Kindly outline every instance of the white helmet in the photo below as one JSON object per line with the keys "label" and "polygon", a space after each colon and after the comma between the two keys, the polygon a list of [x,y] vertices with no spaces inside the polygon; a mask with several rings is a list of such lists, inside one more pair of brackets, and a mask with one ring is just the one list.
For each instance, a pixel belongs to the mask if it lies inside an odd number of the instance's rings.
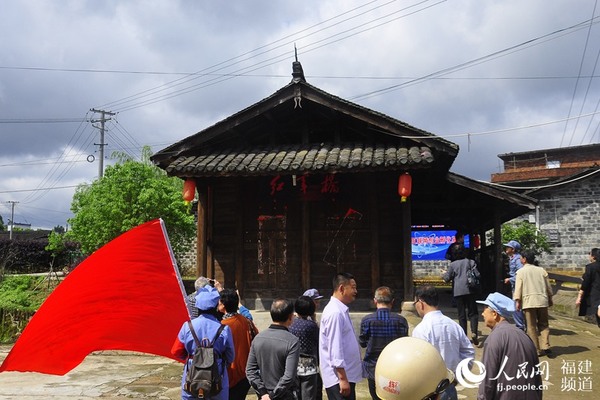
{"label": "white helmet", "polygon": [[375,383],[377,396],[384,400],[421,400],[435,397],[446,389],[454,380],[454,373],[447,369],[443,359],[437,349],[425,340],[409,337],[404,337],[395,340],[388,344],[383,350],[377,361],[375,372]]}

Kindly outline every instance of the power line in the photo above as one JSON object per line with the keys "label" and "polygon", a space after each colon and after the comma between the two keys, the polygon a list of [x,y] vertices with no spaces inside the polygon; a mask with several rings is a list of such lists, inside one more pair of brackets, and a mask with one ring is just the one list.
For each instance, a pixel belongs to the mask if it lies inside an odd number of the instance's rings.
{"label": "power line", "polygon": [[0,124],[8,124],[41,123],[47,124],[54,123],[75,123],[88,122],[90,121],[80,118],[26,118],[16,119],[0,119]]}
{"label": "power line", "polygon": [[350,97],[349,100],[363,99],[379,95],[384,94],[438,77],[446,75],[467,68],[481,64],[516,51],[520,51],[532,46],[537,42],[543,43],[553,36],[569,34],[584,28],[589,24],[595,24],[599,22],[597,16],[592,19],[564,28],[555,31],[526,41],[469,61],[431,73],[404,83],[395,85],[372,91],[363,94]]}
{"label": "power line", "polygon": [[[590,22],[587,34],[583,53],[581,57],[579,68],[578,75],[581,76],[583,68],[584,61],[588,50],[589,41],[593,23]],[[570,117],[576,94],[580,80],[579,77],[578,78],[575,83],[568,114],[569,118]],[[579,120],[577,118],[571,137],[569,141],[569,145],[570,145],[575,134],[578,124]],[[563,142],[567,129],[568,124],[565,124],[563,134],[561,138],[560,147],[562,147]],[[593,20],[597,4],[597,0],[596,0],[594,6],[592,13],[592,20]],[[579,113],[582,113],[585,102],[585,97],[582,103],[581,108]],[[589,85],[588,88],[589,91]],[[587,92],[586,95],[587,98]]]}
{"label": "power line", "polygon": [[[62,179],[71,168],[75,164],[67,161],[67,157],[71,154],[71,149],[76,147],[77,143],[81,138],[85,130],[86,125],[84,125],[84,121],[87,120],[88,113],[86,113],[86,117],[82,119],[82,121],[68,142],[59,158],[59,161],[50,169],[42,180],[38,185],[39,191],[34,191],[27,195],[22,201],[24,203],[33,202],[39,200],[49,189],[40,189],[49,185],[50,187],[57,184],[60,179]],[[54,177],[54,183],[49,183]],[[59,173],[61,167],[64,169]]]}
{"label": "power line", "polygon": [[600,172],[600,169],[596,169],[596,170],[579,177],[556,183],[544,185],[536,186],[513,186],[484,181],[477,180],[477,182],[483,183],[495,186],[510,189],[519,189],[523,190],[524,189],[531,190],[547,188],[556,187],[572,183],[589,177]]}
{"label": "power line", "polygon": [[[158,94],[203,77],[206,71],[215,72],[230,68],[245,61],[249,61],[257,57],[293,43],[297,40],[309,37],[327,29],[334,27],[342,23],[366,14],[382,6],[377,6],[360,14],[332,24],[323,28],[277,46],[245,58],[240,58],[255,51],[248,52],[243,55],[232,58],[236,62],[223,62],[200,71],[188,78],[182,78],[154,88],[139,93],[105,105],[114,108],[122,106],[118,111],[123,112],[149,105],[217,84],[241,76],[245,73],[252,72],[280,62],[289,58],[289,51],[271,57],[231,72],[229,76],[221,78],[212,78],[196,84],[164,94]],[[422,5],[432,0],[424,0],[414,4],[400,9],[358,25],[307,45],[303,46],[303,53],[307,53],[376,28],[435,6],[447,0],[439,0],[433,4],[399,16],[394,15]],[[362,30],[357,30],[377,21],[395,16],[391,19]],[[389,2],[382,5],[386,6],[393,2]],[[324,24],[319,22],[314,27]],[[145,101],[141,99],[151,97]],[[340,16],[329,19],[334,20]],[[266,45],[258,49],[270,46]],[[215,67],[219,67],[215,70],[211,70]],[[134,103],[128,106],[124,104]],[[282,40],[272,42],[277,43]]]}
{"label": "power line", "polygon": [[1,194],[10,193],[33,192],[47,191],[51,190],[55,190],[71,188],[75,188],[81,185],[69,185],[67,186],[56,186],[40,188],[39,187],[34,189],[24,189],[10,190],[0,191]]}

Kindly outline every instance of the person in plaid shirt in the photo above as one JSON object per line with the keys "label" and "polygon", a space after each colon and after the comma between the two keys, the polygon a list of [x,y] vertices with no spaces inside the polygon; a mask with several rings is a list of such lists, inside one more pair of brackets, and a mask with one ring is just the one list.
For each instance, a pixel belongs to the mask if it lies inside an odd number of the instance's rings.
{"label": "person in plaid shirt", "polygon": [[377,310],[373,313],[366,316],[362,319],[359,340],[361,347],[366,347],[366,352],[363,361],[364,368],[367,373],[369,391],[373,399],[379,399],[375,390],[375,367],[378,359],[384,347],[395,339],[408,335],[409,327],[407,320],[402,316],[391,311],[394,301],[393,292],[389,287],[383,286],[376,289],[374,296],[374,300]]}

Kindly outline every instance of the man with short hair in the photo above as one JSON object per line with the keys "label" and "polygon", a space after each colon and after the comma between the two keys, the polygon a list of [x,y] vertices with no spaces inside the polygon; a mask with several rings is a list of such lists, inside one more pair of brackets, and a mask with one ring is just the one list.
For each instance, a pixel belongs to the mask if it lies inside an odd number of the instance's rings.
{"label": "man with short hair", "polygon": [[375,369],[377,361],[381,353],[385,346],[394,340],[408,335],[409,328],[407,320],[402,316],[396,313],[391,312],[394,302],[393,290],[386,286],[382,286],[377,288],[374,294],[374,301],[376,308],[376,312],[365,316],[361,322],[359,341],[361,347],[366,348],[365,355],[363,361],[363,367],[367,373],[368,385],[371,396],[374,400],[380,399],[376,394],[375,381]]}
{"label": "man with short hair", "polygon": [[488,295],[485,301],[476,301],[486,306],[481,314],[487,327],[492,330],[485,343],[482,362],[485,368],[485,380],[479,385],[478,400],[485,400],[492,399],[503,400],[519,399],[526,400],[538,400],[543,398],[542,379],[538,366],[539,360],[535,345],[527,334],[507,321],[515,310],[515,301],[499,293],[495,292]]}
{"label": "man with short hair", "polygon": [[200,276],[195,280],[194,285],[194,291],[187,296],[186,301],[191,319],[197,318],[199,314],[198,310],[195,304],[196,302],[196,297],[201,289],[209,285],[209,279],[203,276]]}
{"label": "man with short hair", "polygon": [[[504,279],[504,284],[511,284],[511,294],[514,295],[517,271],[521,269],[523,266],[520,253],[521,249],[521,244],[515,240],[510,240],[508,243],[504,244],[505,252],[509,258],[509,277]],[[522,311],[516,309],[513,315],[514,322],[516,327],[526,332],[526,324],[524,315]]]}
{"label": "man with short hair", "polygon": [[294,310],[293,303],[286,299],[279,298],[274,300],[270,309],[272,323],[268,328],[257,335],[252,342],[246,368],[246,376],[251,385],[255,390],[260,400],[278,399],[291,400],[295,399],[298,386],[297,377],[297,367],[299,359],[300,347],[298,338],[287,330],[292,323],[294,316]]}
{"label": "man with short hair", "polygon": [[536,265],[535,254],[530,250],[522,251],[521,260],[523,267],[517,273],[514,293],[513,298],[516,302],[516,310],[523,310],[525,317],[528,335],[532,340],[536,347],[538,352],[538,356],[552,356],[549,339],[550,331],[549,324],[548,307],[552,305],[552,289],[549,282],[548,274],[543,268]]}
{"label": "man with short hair", "polygon": [[[448,369],[455,372],[460,361],[467,358],[474,358],[475,351],[469,339],[460,325],[453,320],[443,314],[439,309],[439,296],[435,287],[429,285],[420,287],[415,291],[415,309],[422,320],[414,329],[411,336],[425,340],[433,345],[440,353]],[[455,385],[450,385],[440,396],[439,400],[456,400],[458,397]]]}
{"label": "man with short hair", "polygon": [[360,349],[349,313],[348,305],[355,300],[357,293],[357,287],[356,282],[352,274],[342,272],[335,275],[333,279],[333,295],[322,313],[319,337],[319,346],[320,366],[323,383],[329,400],[338,399],[355,399],[355,385],[362,380],[362,366]]}

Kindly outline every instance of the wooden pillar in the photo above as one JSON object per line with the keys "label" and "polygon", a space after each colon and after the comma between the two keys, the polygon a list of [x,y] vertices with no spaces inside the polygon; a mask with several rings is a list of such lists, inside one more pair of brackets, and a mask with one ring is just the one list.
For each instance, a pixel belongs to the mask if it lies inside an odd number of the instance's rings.
{"label": "wooden pillar", "polygon": [[234,278],[235,280],[234,285],[239,291],[240,296],[243,298],[244,292],[243,278],[244,274],[244,213],[243,188],[243,183],[241,179],[238,179],[236,186],[236,197],[240,206],[236,208],[236,216],[235,247]]}
{"label": "wooden pillar", "polygon": [[411,228],[412,224],[411,211],[411,200],[409,197],[405,202],[400,205],[402,209],[402,244],[402,266],[404,274],[404,301],[408,302],[412,302],[414,298],[413,273],[412,260]]}
{"label": "wooden pillar", "polygon": [[213,208],[214,204],[213,195],[214,197],[212,185],[207,185],[206,218],[206,235],[205,233],[206,241],[206,277],[216,279],[215,270],[213,250],[212,246],[214,242],[213,237]]}
{"label": "wooden pillar", "polygon": [[206,255],[207,249],[207,239],[206,235],[207,227],[207,187],[203,185],[201,186],[197,185],[198,189],[198,206],[197,212],[198,216],[197,227],[197,243],[196,272],[197,277],[207,275],[207,259]]}
{"label": "wooden pillar", "polygon": [[500,218],[495,214],[494,221],[494,247],[493,251],[494,257],[494,281],[495,279],[494,287],[496,292],[502,292],[503,283],[501,282],[503,278],[502,251],[501,224]]}
{"label": "wooden pillar", "polygon": [[373,186],[373,180],[369,179],[367,184],[369,195],[369,211],[368,215],[370,219],[371,252],[371,284],[372,294],[380,286],[381,282],[380,260],[379,235],[379,218],[377,198],[377,191]]}
{"label": "wooden pillar", "polygon": [[303,290],[311,288],[311,266],[310,262],[311,258],[310,247],[310,206],[308,201],[304,201],[302,204],[302,234],[301,275]]}

